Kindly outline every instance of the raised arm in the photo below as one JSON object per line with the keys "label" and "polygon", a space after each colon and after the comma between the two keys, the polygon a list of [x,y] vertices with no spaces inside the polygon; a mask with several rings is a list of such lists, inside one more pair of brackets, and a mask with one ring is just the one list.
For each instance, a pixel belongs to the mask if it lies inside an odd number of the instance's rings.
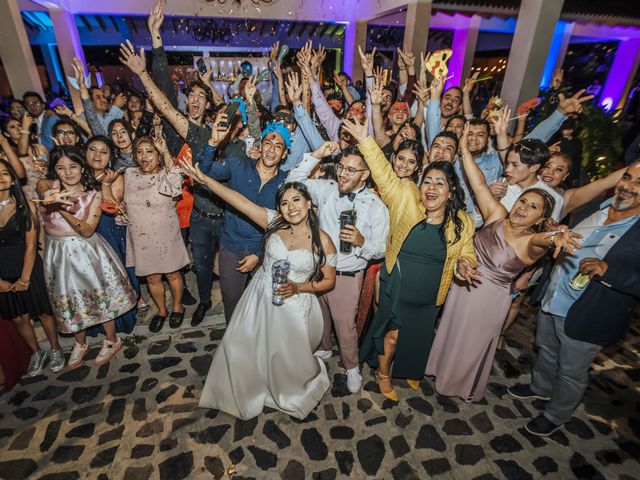
{"label": "raised arm", "polygon": [[499,113],[494,125],[494,129],[496,134],[496,149],[503,164],[505,163],[508,149],[509,149],[510,143],[508,136],[508,127],[511,111],[508,107],[504,107]]}
{"label": "raised arm", "polygon": [[303,97],[303,87],[301,87],[297,74],[291,72],[288,77],[288,80],[285,84],[288,95],[292,102],[294,115],[299,128],[312,150],[316,150],[325,142],[321,136],[303,104],[302,95]]}
{"label": "raised arm", "polygon": [[486,225],[506,216],[508,212],[493,195],[488,187],[484,176],[481,170],[476,163],[468,149],[467,143],[467,139],[469,128],[468,122],[465,126],[463,134],[460,140],[461,157],[465,173],[476,198],[476,202]]}
{"label": "raised arm", "polygon": [[144,50],[142,47],[138,55],[131,43],[128,39],[125,44],[121,44],[120,49],[120,61],[124,64],[134,73],[138,75],[150,98],[153,104],[174,128],[182,138],[186,138],[188,131],[188,119],[177,110],[171,103],[167,97],[152,79],[147,70]]}
{"label": "raised arm", "polygon": [[390,141],[390,139],[385,130],[384,126],[383,115],[381,109],[382,91],[383,87],[382,82],[375,79],[368,96],[371,104],[370,114],[373,126],[374,138],[377,144],[382,148]]}
{"label": "raised arm", "polygon": [[618,170],[610,174],[606,177],[595,181],[581,187],[569,189],[564,192],[563,199],[564,197],[563,209],[561,218],[570,213],[574,210],[590,202],[608,190],[614,187],[624,174],[626,167]]}
{"label": "raised arm", "polygon": [[182,167],[183,172],[193,179],[193,180],[206,186],[210,189],[223,200],[245,215],[252,221],[261,228],[266,230],[268,223],[268,209],[254,203],[238,192],[207,176],[201,171],[198,164],[194,166],[184,163]]}
{"label": "raised arm", "polygon": [[18,178],[22,179],[26,178],[26,171],[22,163],[18,157],[16,153],[9,143],[7,138],[3,135],[0,135],[0,147],[6,156],[8,161],[12,167],[15,171]]}
{"label": "raised arm", "polygon": [[473,90],[474,85],[477,79],[480,72],[476,71],[470,78],[466,78],[462,89],[463,99],[463,112],[465,116],[469,115],[473,115],[471,100],[471,93]]}
{"label": "raised arm", "polygon": [[389,201],[394,198],[398,198],[399,193],[402,189],[402,182],[394,172],[390,162],[386,158],[384,154],[373,138],[368,136],[367,126],[347,119],[344,122],[344,128],[358,143],[358,148],[363,155],[371,173],[371,176],[376,184],[383,202],[390,208]]}

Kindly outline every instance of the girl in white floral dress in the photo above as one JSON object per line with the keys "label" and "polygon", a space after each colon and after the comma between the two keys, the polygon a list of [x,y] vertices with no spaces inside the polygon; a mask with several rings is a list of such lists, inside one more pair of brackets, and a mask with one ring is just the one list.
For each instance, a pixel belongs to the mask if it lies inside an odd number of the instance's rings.
{"label": "girl in white floral dress", "polygon": [[46,245],[44,255],[45,279],[51,303],[58,322],[58,330],[62,333],[74,333],[76,342],[68,364],[71,369],[80,366],[88,350],[85,329],[101,323],[106,331],[106,338],[95,362],[98,366],[107,363],[122,347],[122,340],[116,337],[114,319],[129,311],[135,306],[137,298],[125,270],[116,253],[99,234],[94,233],[100,218],[102,197],[80,150],[72,146],[58,146],[51,151],[47,179],[38,181],[37,190],[42,200],[42,216],[46,234]]}

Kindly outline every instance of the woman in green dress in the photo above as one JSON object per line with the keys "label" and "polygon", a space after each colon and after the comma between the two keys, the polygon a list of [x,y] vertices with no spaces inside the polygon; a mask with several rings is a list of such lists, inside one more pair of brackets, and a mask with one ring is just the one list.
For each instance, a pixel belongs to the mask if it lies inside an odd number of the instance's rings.
{"label": "woman in green dress", "polygon": [[447,162],[434,162],[425,169],[421,186],[400,180],[372,137],[368,137],[367,126],[345,120],[344,127],[359,143],[358,147],[364,156],[382,199],[389,209],[390,230],[387,242],[385,265],[381,273],[380,305],[372,323],[362,342],[359,359],[377,369],[376,378],[382,394],[395,402],[398,398],[389,377],[404,378],[416,391],[423,376],[434,334],[436,317],[446,297],[454,274],[467,281],[477,279],[475,254],[472,242],[474,223],[465,211],[464,195],[452,165]]}

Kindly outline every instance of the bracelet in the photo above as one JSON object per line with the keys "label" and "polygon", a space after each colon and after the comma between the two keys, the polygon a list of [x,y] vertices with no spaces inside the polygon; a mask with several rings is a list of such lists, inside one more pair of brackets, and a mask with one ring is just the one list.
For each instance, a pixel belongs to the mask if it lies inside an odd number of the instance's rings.
{"label": "bracelet", "polygon": [[30,134],[30,131],[25,129],[21,129],[20,132],[22,134]]}
{"label": "bracelet", "polygon": [[104,186],[108,186],[112,185],[112,183],[102,182],[103,187]]}
{"label": "bracelet", "polygon": [[27,287],[30,285],[30,281],[24,282],[20,281],[22,280],[20,279],[19,278],[17,282],[22,286]]}
{"label": "bracelet", "polygon": [[512,146],[510,145],[506,147],[501,149],[496,147],[495,150],[499,152],[506,151]]}
{"label": "bracelet", "polygon": [[298,283],[294,284],[296,285],[296,293],[294,294],[298,295],[300,292],[300,284]]}

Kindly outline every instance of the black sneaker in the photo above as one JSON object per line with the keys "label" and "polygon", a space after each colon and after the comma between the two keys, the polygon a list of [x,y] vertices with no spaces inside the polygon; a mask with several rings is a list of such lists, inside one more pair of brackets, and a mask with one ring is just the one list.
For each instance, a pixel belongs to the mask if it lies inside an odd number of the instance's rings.
{"label": "black sneaker", "polygon": [[531,389],[530,384],[517,384],[507,388],[508,393],[512,396],[516,398],[523,399],[538,399],[546,401],[550,400],[549,396],[540,395],[536,393]]}
{"label": "black sneaker", "polygon": [[196,326],[200,324],[204,319],[208,310],[211,308],[212,304],[210,303],[204,304],[200,303],[197,307],[192,316],[191,321],[191,326]]}
{"label": "black sneaker", "polygon": [[189,290],[185,287],[183,291],[182,304],[185,305],[189,306],[194,305],[198,302],[197,301],[193,296]]}
{"label": "black sneaker", "polygon": [[556,431],[563,427],[559,425],[553,423],[546,418],[543,414],[541,414],[525,425],[525,430],[532,434],[537,436],[546,437],[552,435]]}

